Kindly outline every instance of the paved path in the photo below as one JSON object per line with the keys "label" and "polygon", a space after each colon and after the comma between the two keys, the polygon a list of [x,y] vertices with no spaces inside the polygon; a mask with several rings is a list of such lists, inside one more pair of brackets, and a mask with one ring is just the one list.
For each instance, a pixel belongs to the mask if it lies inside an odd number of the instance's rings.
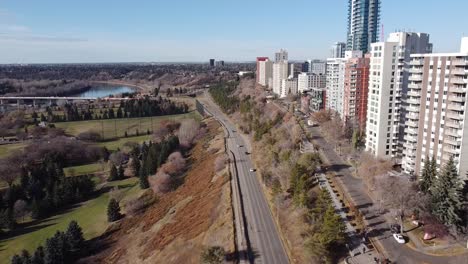
{"label": "paved path", "polygon": [[249,170],[254,167],[249,155],[246,153],[245,142],[241,135],[236,132],[236,127],[230,120],[209,98],[201,99],[200,100],[208,111],[229,131],[230,136],[227,140],[227,146],[229,150],[234,158],[235,171],[239,179],[240,201],[244,210],[245,222],[251,251],[248,253],[249,261],[256,263],[271,264],[284,264],[289,263],[288,257],[285,251],[266,199],[255,172]]}
{"label": "paved path", "polygon": [[[439,257],[427,255],[413,250],[407,246],[398,244],[393,238],[388,227],[389,225],[385,218],[375,212],[370,212],[366,215],[368,226],[371,230],[369,234],[385,251],[386,255],[394,262],[404,264],[424,263],[445,264],[468,264],[468,255],[448,257]],[[372,199],[368,196],[363,181],[352,176],[352,172],[349,165],[345,163],[335,151],[332,144],[329,144],[322,136],[318,127],[306,128],[311,132],[314,144],[320,147],[324,156],[332,166],[329,168],[337,174],[337,178],[357,208],[361,210],[372,206]]]}

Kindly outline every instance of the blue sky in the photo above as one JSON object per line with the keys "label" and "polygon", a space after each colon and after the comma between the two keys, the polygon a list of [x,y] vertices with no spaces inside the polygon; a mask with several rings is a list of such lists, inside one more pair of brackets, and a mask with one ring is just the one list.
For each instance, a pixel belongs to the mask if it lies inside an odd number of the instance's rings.
{"label": "blue sky", "polygon": [[[346,33],[347,0],[294,0],[288,1],[264,0],[80,0],[0,0],[0,63],[91,62],[180,61],[204,61],[213,58],[229,61],[251,61],[257,56],[272,56],[276,49],[287,48],[291,59],[327,58],[331,44],[336,41],[345,41]],[[382,0],[382,20],[386,35],[398,29],[404,29],[430,33],[435,52],[454,52],[458,50],[460,39],[464,34],[468,37],[468,22],[466,18],[467,0]]]}

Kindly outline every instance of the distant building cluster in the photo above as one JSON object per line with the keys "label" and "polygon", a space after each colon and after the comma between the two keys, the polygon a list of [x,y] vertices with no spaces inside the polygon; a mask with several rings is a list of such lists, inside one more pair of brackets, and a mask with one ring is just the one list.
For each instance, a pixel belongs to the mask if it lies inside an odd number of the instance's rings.
{"label": "distant building cluster", "polygon": [[223,67],[225,64],[223,60],[216,61],[215,59],[210,59],[209,62],[210,67]]}
{"label": "distant building cluster", "polygon": [[349,0],[348,17],[348,29],[346,42],[337,42],[332,45],[329,58],[325,61],[315,60],[307,60],[299,66],[300,72],[294,72],[294,64],[288,61],[288,52],[282,49],[274,55],[274,60],[264,57],[257,57],[257,83],[270,90],[280,98],[292,95],[300,95],[301,108],[303,112],[330,110],[339,114],[344,123],[365,135],[365,149],[377,157],[392,159],[401,165],[404,172],[413,175],[420,175],[426,157],[434,157],[440,167],[453,157],[458,165],[459,174],[466,178],[468,170],[468,111],[466,102],[468,89],[468,38],[463,38],[459,52],[454,53],[432,54],[433,45],[429,42],[429,34],[413,32],[396,32],[389,34],[387,40],[378,41],[380,18],[380,0]]}

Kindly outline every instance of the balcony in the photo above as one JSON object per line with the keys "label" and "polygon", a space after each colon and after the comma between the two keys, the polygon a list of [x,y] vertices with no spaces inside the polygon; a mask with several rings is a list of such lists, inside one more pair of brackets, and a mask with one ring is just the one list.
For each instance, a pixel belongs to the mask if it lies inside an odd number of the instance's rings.
{"label": "balcony", "polygon": [[417,74],[422,74],[423,72],[423,68],[421,67],[415,68],[417,67],[412,67],[409,71],[410,73]]}
{"label": "balcony", "polygon": [[454,59],[456,60],[452,60],[451,63],[453,65],[458,66],[462,66],[467,65],[467,61],[463,59]]}
{"label": "balcony", "polygon": [[451,139],[447,138],[443,140],[445,141],[444,142],[453,146],[461,146],[461,141]]}
{"label": "balcony", "polygon": [[418,134],[418,130],[410,127],[406,128],[405,127],[405,132],[412,135],[416,135]]}
{"label": "balcony", "polygon": [[453,103],[449,103],[447,108],[450,110],[458,111],[462,111],[464,110],[464,106],[460,105],[462,104]]}
{"label": "balcony", "polygon": [[466,79],[460,78],[453,78],[449,81],[451,81],[451,83],[456,84],[464,84],[466,83]]}
{"label": "balcony", "polygon": [[449,101],[456,102],[464,103],[466,100],[467,99],[463,96],[461,96],[449,95],[448,98]]}
{"label": "balcony", "polygon": [[423,80],[422,75],[411,75],[409,78],[410,81],[419,82],[421,82]]}
{"label": "balcony", "polygon": [[409,112],[414,112],[419,113],[420,108],[415,106],[410,106],[407,108]]}
{"label": "balcony", "polygon": [[407,101],[407,103],[411,105],[418,106],[420,105],[420,100],[418,99],[413,98],[409,98]]}
{"label": "balcony", "polygon": [[456,67],[455,69],[454,67],[451,71],[451,74],[456,75],[466,75],[467,73],[464,68],[460,68]]}
{"label": "balcony", "polygon": [[452,87],[450,88],[450,92],[455,93],[464,93],[464,95],[467,91],[466,88],[462,88]]}
{"label": "balcony", "polygon": [[458,130],[447,129],[445,132],[446,133],[444,134],[448,136],[459,137],[458,132]]}
{"label": "balcony", "polygon": [[446,117],[452,119],[457,120],[461,120],[463,119],[462,115],[457,113],[458,112],[451,112],[453,111],[449,112],[446,115]]}
{"label": "balcony", "polygon": [[456,129],[460,129],[462,128],[462,124],[458,122],[449,120],[450,121],[446,121],[445,124],[445,126],[448,127]]}
{"label": "balcony", "polygon": [[[420,97],[421,95],[421,93],[419,91],[411,90],[408,92],[408,96],[415,97]],[[410,83],[409,88],[415,89],[411,87],[410,88],[411,84]]]}
{"label": "balcony", "polygon": [[424,64],[424,60],[420,59],[414,59],[416,60],[411,60],[410,63],[410,65],[422,65]]}
{"label": "balcony", "polygon": [[445,151],[446,152],[452,154],[454,154],[455,155],[460,153],[460,150],[458,149],[453,148],[449,147],[448,147],[444,149]]}
{"label": "balcony", "polygon": [[407,121],[406,122],[406,123],[409,127],[416,128],[419,126],[419,123],[411,120]]}
{"label": "balcony", "polygon": [[410,83],[409,85],[408,83],[408,88],[413,89],[421,89],[421,85],[417,83]]}
{"label": "balcony", "polygon": [[419,113],[417,112],[408,112],[406,115],[406,117],[412,120],[419,120]]}
{"label": "balcony", "polygon": [[[411,149],[415,149],[416,147],[416,145],[415,144],[405,143],[404,142],[403,146],[406,150]],[[407,154],[409,154],[408,152]]]}

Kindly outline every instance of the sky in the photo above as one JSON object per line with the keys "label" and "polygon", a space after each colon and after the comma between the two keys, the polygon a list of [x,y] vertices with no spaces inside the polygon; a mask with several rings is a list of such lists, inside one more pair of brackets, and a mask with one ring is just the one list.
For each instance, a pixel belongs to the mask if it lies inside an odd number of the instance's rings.
{"label": "sky", "polygon": [[[253,61],[258,56],[273,56],[275,51],[281,48],[287,49],[291,60],[324,59],[329,55],[330,46],[337,41],[345,41],[347,28],[347,0],[156,0],[0,0],[0,63],[53,63],[120,62],[204,62],[211,58],[228,61]],[[403,29],[429,33],[434,44],[434,52],[458,52],[461,36],[468,36],[468,22],[467,18],[468,0],[382,0],[381,21],[384,25],[385,38],[392,32]]]}

